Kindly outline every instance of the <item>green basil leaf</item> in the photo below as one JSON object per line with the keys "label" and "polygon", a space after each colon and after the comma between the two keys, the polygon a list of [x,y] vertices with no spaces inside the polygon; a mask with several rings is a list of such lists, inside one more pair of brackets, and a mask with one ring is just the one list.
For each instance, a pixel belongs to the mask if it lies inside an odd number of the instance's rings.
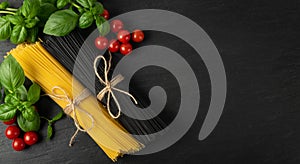
{"label": "green basil leaf", "polygon": [[34,107],[33,106],[33,104],[32,103],[28,101],[25,101],[21,103],[21,106],[24,107],[18,110],[23,111],[27,109],[28,108]]}
{"label": "green basil leaf", "polygon": [[46,23],[43,31],[45,34],[57,36],[64,36],[68,34],[73,30],[74,30],[77,24],[78,20],[78,16],[74,11],[67,9],[65,10],[63,10],[57,11],[51,15],[47,22]]}
{"label": "green basil leaf", "polygon": [[[13,92],[11,91],[10,93],[8,89],[4,88],[4,94],[7,95],[11,94]],[[1,79],[0,78],[0,80],[1,80]],[[1,85],[2,85],[2,84],[1,83]]]}
{"label": "green basil leaf", "polygon": [[6,1],[5,1],[1,3],[0,4],[0,9],[5,10],[9,5],[10,4]]}
{"label": "green basil leaf", "polygon": [[25,27],[30,29],[31,28],[32,28],[37,25],[37,24],[39,21],[40,20],[36,17],[33,19],[26,19],[25,22]]}
{"label": "green basil leaf", "polygon": [[91,9],[95,4],[96,0],[87,0],[88,3]]}
{"label": "green basil leaf", "polygon": [[96,2],[94,7],[93,7],[91,11],[92,11],[93,15],[98,16],[96,15],[100,15],[104,12],[104,8],[102,4],[98,2]]}
{"label": "green basil leaf", "polygon": [[41,7],[37,16],[39,17],[41,22],[45,23],[48,19],[52,13],[53,13],[58,9],[55,7],[56,6],[50,3],[43,3],[42,2]]}
{"label": "green basil leaf", "polygon": [[84,13],[83,13],[79,19],[79,27],[83,29],[86,28],[87,28],[92,25],[92,24],[94,20],[92,12],[88,11]]}
{"label": "green basil leaf", "polygon": [[35,112],[36,112],[34,107],[32,106],[25,108],[25,110],[22,110],[22,114],[25,119],[29,121],[33,121],[34,120],[36,115]]}
{"label": "green basil leaf", "polygon": [[35,83],[33,83],[30,87],[28,91],[27,100],[33,104],[34,104],[39,100],[40,96],[40,90],[41,90],[39,85]]}
{"label": "green basil leaf", "polygon": [[53,120],[50,120],[51,122],[52,123],[60,119],[61,119],[64,114],[63,110],[62,112],[61,110],[56,116],[51,119]]}
{"label": "green basil leaf", "polygon": [[103,36],[107,35],[110,31],[110,25],[106,19],[101,16],[95,16],[97,28],[101,36]]}
{"label": "green basil leaf", "polygon": [[34,119],[31,121],[29,121],[23,117],[23,114],[18,115],[17,118],[17,122],[19,126],[24,132],[33,131],[38,131],[40,127],[40,118],[37,112],[34,112]]}
{"label": "green basil leaf", "polygon": [[9,21],[14,25],[19,25],[23,23],[24,18],[22,16],[18,15],[7,15],[6,17],[8,21]]}
{"label": "green basil leaf", "polygon": [[4,60],[1,65],[0,68],[0,80],[4,88],[5,88],[11,92],[14,91],[21,86],[22,86],[25,80],[25,77],[24,72],[20,65],[12,55],[8,55]]}
{"label": "green basil leaf", "polygon": [[11,25],[9,21],[1,17],[0,18],[0,40],[6,40],[10,37],[11,33],[12,30]]}
{"label": "green basil leaf", "polygon": [[69,3],[70,3],[70,0],[57,0],[57,4],[56,5],[58,9],[62,9],[63,8]]}
{"label": "green basil leaf", "polygon": [[[2,100],[2,92],[1,89],[2,91],[2,86],[0,82],[0,100]],[[5,91],[5,90],[4,89],[4,91]]]}
{"label": "green basil leaf", "polygon": [[17,110],[15,107],[9,104],[1,104],[0,107],[0,120],[2,120],[3,121],[12,119],[15,115]]}
{"label": "green basil leaf", "polygon": [[85,8],[89,8],[93,7],[95,2],[97,1],[95,0],[76,0],[77,4],[78,3]]}
{"label": "green basil leaf", "polygon": [[55,5],[57,1],[58,0],[40,0],[40,2],[41,4],[48,3]]}
{"label": "green basil leaf", "polygon": [[14,95],[20,100],[22,101],[26,101],[27,99],[27,91],[24,85],[21,86],[14,91]]}
{"label": "green basil leaf", "polygon": [[53,129],[51,124],[49,124],[47,130],[47,140],[50,140],[53,134]]}
{"label": "green basil leaf", "polygon": [[27,35],[27,31],[25,27],[21,25],[17,25],[15,26],[14,26],[12,31],[10,39],[12,43],[17,44],[21,43],[25,41],[26,41]]}
{"label": "green basil leaf", "polygon": [[33,18],[39,13],[40,5],[40,1],[38,0],[24,0],[23,4],[21,8],[21,11],[24,17],[25,16],[27,18]]}
{"label": "green basil leaf", "polygon": [[36,42],[38,35],[38,27],[33,27],[35,28],[28,29],[27,41],[31,43],[32,43]]}
{"label": "green basil leaf", "polygon": [[15,107],[19,105],[20,102],[19,99],[18,99],[12,94],[8,94],[10,95],[6,95],[4,99],[4,102],[7,104],[9,104]]}

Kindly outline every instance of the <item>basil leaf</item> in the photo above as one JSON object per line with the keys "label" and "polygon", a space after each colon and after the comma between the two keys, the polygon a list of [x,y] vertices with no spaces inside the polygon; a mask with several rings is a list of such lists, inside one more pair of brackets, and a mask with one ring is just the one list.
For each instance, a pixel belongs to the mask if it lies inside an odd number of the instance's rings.
{"label": "basil leaf", "polygon": [[36,42],[38,35],[38,27],[33,27],[35,28],[28,29],[27,41],[31,43],[32,43]]}
{"label": "basil leaf", "polygon": [[47,3],[54,4],[52,5],[56,4],[56,1],[58,0],[40,0],[41,5],[42,4]]}
{"label": "basil leaf", "polygon": [[40,96],[40,90],[41,90],[39,85],[35,83],[33,83],[30,87],[28,91],[27,99],[30,103],[34,104],[39,100]]}
{"label": "basil leaf", "polygon": [[73,30],[74,30],[77,24],[78,20],[78,16],[74,11],[67,9],[65,10],[63,10],[57,11],[51,15],[46,23],[43,31],[45,34],[57,36],[64,36],[68,34]]}
{"label": "basil leaf", "polygon": [[1,17],[0,18],[0,40],[6,40],[10,37],[11,33],[12,30],[11,25],[9,21]]}
{"label": "basil leaf", "polygon": [[14,93],[13,93],[15,97],[22,101],[26,101],[27,99],[27,91],[24,85],[21,86],[14,91]]}
{"label": "basil leaf", "polygon": [[5,1],[1,3],[0,4],[0,9],[5,10],[9,5],[10,4],[6,1]]}
{"label": "basil leaf", "polygon": [[37,24],[39,21],[40,20],[36,17],[33,19],[26,19],[25,22],[25,27],[30,29],[31,28],[32,28],[37,25]]}
{"label": "basil leaf", "polygon": [[105,36],[106,35],[110,32],[110,26],[107,20],[101,16],[95,16],[97,28],[101,36]]}
{"label": "basil leaf", "polygon": [[63,8],[69,3],[70,3],[70,0],[57,0],[57,4],[56,5],[58,9],[62,9]]}
{"label": "basil leaf", "polygon": [[45,3],[41,4],[41,6],[39,12],[37,16],[39,17],[41,22],[45,23],[48,19],[52,13],[53,13],[58,9],[55,7],[56,6],[50,3]]}
{"label": "basil leaf", "polygon": [[34,117],[33,121],[30,121],[26,120],[23,116],[23,114],[18,115],[17,120],[17,122],[19,126],[24,132],[33,131],[38,131],[40,127],[40,118],[37,112],[34,112]]}
{"label": "basil leaf", "polygon": [[76,0],[77,4],[78,3],[85,8],[89,8],[93,7],[95,2],[97,1],[95,0]]}
{"label": "basil leaf", "polygon": [[[2,86],[0,82],[0,100],[2,100]],[[4,91],[5,91],[5,90],[4,89]]]}
{"label": "basil leaf", "polygon": [[79,19],[79,27],[83,29],[86,28],[87,28],[92,25],[92,24],[94,20],[92,12],[88,11],[84,13],[83,13]]}
{"label": "basil leaf", "polygon": [[22,16],[18,15],[7,15],[6,17],[8,21],[9,21],[14,25],[19,25],[23,23],[23,19],[24,19]]}
{"label": "basil leaf", "polygon": [[98,2],[96,2],[94,7],[93,7],[91,11],[92,11],[93,15],[98,16],[96,15],[100,15],[104,12],[104,8],[102,4]]}
{"label": "basil leaf", "polygon": [[47,130],[47,140],[50,140],[53,134],[53,129],[51,124],[49,124]]}
{"label": "basil leaf", "polygon": [[1,104],[0,107],[0,120],[2,120],[3,121],[12,119],[15,115],[17,110],[15,107],[9,104]]}
{"label": "basil leaf", "polygon": [[25,77],[23,69],[21,67],[14,57],[12,55],[8,55],[2,63],[0,67],[0,80],[4,88],[5,88],[11,92],[14,91],[21,86],[22,86],[25,80]]}
{"label": "basil leaf", "polygon": [[52,123],[60,119],[61,119],[64,114],[63,110],[62,112],[61,110],[56,116],[52,118],[53,119],[49,121]]}
{"label": "basil leaf", "polygon": [[24,17],[25,16],[27,18],[33,18],[39,13],[40,5],[40,1],[38,0],[24,0],[23,4],[21,8],[21,11]]}
{"label": "basil leaf", "polygon": [[27,35],[27,31],[25,27],[21,25],[17,25],[15,26],[14,26],[12,31],[10,39],[12,43],[17,44],[21,43],[25,41],[26,41]]}
{"label": "basil leaf", "polygon": [[6,95],[4,99],[4,102],[7,104],[9,104],[13,106],[18,106],[20,102],[13,94],[8,94],[10,95]]}
{"label": "basil leaf", "polygon": [[33,121],[34,120],[36,115],[35,112],[36,112],[34,107],[32,106],[25,108],[25,110],[22,110],[22,114],[25,119],[29,121]]}

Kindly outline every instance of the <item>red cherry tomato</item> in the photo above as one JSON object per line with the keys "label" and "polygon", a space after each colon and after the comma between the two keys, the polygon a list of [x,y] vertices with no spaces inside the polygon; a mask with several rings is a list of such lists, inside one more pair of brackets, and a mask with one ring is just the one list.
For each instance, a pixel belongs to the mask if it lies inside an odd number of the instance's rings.
{"label": "red cherry tomato", "polygon": [[135,42],[142,42],[144,39],[144,35],[143,31],[139,30],[135,30],[132,34],[132,40]]}
{"label": "red cherry tomato", "polygon": [[35,144],[38,140],[38,136],[36,132],[26,132],[24,135],[24,141],[27,145],[31,145]]}
{"label": "red cherry tomato", "polygon": [[115,33],[116,33],[123,29],[124,25],[122,21],[120,20],[114,20],[110,23],[111,31]]}
{"label": "red cherry tomato", "polygon": [[105,37],[99,36],[101,37],[97,37],[95,40],[95,44],[96,48],[100,49],[98,50],[103,50],[108,47],[108,39]]}
{"label": "red cherry tomato", "polygon": [[103,17],[107,20],[109,19],[110,15],[108,11],[109,10],[104,9],[103,13],[100,15]]}
{"label": "red cherry tomato", "polygon": [[130,31],[125,30],[121,30],[119,31],[117,36],[119,41],[122,43],[126,43],[130,41],[131,36],[129,32]]}
{"label": "red cherry tomato", "polygon": [[110,41],[109,47],[109,51],[115,53],[113,52],[118,52],[120,48],[120,44],[118,40],[113,39],[113,40]]}
{"label": "red cherry tomato", "polygon": [[8,139],[13,139],[17,138],[20,134],[20,129],[16,126],[8,126],[6,129],[5,134]]}
{"label": "red cherry tomato", "polygon": [[21,138],[17,138],[13,140],[12,145],[13,149],[16,151],[22,151],[25,147],[26,146],[24,140]]}
{"label": "red cherry tomato", "polygon": [[125,43],[121,45],[120,48],[120,53],[124,55],[129,55],[132,51],[132,45],[129,43]]}
{"label": "red cherry tomato", "polygon": [[7,125],[11,125],[16,122],[16,117],[13,118],[13,119],[6,121],[2,122]]}

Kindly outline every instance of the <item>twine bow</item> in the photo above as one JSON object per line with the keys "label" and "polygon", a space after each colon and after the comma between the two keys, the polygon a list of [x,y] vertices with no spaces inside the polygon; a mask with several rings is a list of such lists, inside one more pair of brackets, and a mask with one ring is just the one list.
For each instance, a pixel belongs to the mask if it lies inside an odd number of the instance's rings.
{"label": "twine bow", "polygon": [[[104,97],[106,93],[108,93],[107,98],[107,109],[110,116],[115,119],[119,118],[121,114],[121,108],[117,98],[116,97],[113,91],[117,91],[126,95],[132,98],[135,104],[137,104],[137,102],[133,95],[130,94],[130,93],[120,89],[114,87],[123,80],[124,80],[124,77],[121,75],[120,74],[116,76],[110,81],[108,79],[108,74],[111,67],[111,62],[112,56],[110,52],[109,53],[109,59],[108,63],[107,61],[103,56],[99,56],[95,58],[94,63],[94,71],[99,80],[105,87],[98,93],[97,98],[101,101]],[[105,61],[104,62],[104,80],[101,78],[97,70],[97,62],[101,60]],[[112,114],[111,110],[110,109],[110,98],[112,97],[116,104],[118,109],[117,115]]]}
{"label": "twine bow", "polygon": [[[90,94],[91,93],[87,90],[89,89],[84,89],[79,95],[72,100],[68,95],[65,90],[60,87],[56,86],[52,88],[52,94],[46,94],[52,98],[68,102],[68,103],[64,109],[63,110],[67,115],[71,115],[72,112],[73,116],[74,123],[77,129],[76,131],[71,138],[69,142],[69,146],[71,147],[79,131],[83,132],[87,132],[93,128],[94,126],[94,119],[91,114],[84,110],[79,107],[80,102],[87,98]],[[92,123],[92,125],[87,129],[86,130],[80,127],[77,116],[76,111],[77,110],[84,113],[85,114],[89,117]],[[59,94],[54,90],[59,90],[64,94]]]}

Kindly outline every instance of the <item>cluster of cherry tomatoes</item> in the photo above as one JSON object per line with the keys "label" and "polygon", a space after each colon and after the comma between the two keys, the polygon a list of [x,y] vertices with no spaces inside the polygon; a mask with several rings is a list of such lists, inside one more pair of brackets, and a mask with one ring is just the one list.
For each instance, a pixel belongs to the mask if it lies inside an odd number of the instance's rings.
{"label": "cluster of cherry tomatoes", "polygon": [[36,132],[25,132],[23,136],[24,137],[20,137],[22,132],[20,128],[16,125],[12,125],[16,123],[16,117],[14,117],[14,118],[8,121],[2,122],[7,125],[9,125],[8,126],[5,131],[5,134],[8,139],[13,140],[12,145],[13,149],[16,151],[21,151],[25,149],[26,145],[30,146],[35,144],[38,140],[38,136]]}
{"label": "cluster of cherry tomatoes", "polygon": [[[114,53],[119,51],[121,54],[126,55],[130,54],[132,51],[132,46],[130,43],[130,39],[134,42],[139,43],[143,41],[144,39],[144,35],[143,31],[137,29],[132,32],[132,34],[128,31],[124,29],[124,25],[122,21],[120,20],[115,20],[111,21],[110,26],[111,32],[115,33],[117,39],[113,39],[109,41],[106,37],[102,36],[97,37],[95,40],[95,45],[97,49],[103,50],[107,48],[108,48],[110,52]],[[104,11],[102,15],[105,19],[109,19],[109,14],[107,10],[104,10]]]}

